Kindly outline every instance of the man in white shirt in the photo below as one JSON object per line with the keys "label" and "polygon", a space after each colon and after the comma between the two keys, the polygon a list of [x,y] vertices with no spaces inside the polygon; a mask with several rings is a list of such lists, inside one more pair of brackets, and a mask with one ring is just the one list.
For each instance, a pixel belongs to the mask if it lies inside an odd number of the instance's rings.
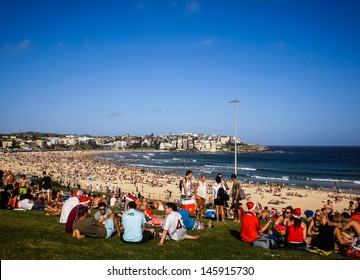
{"label": "man in white shirt", "polygon": [[170,203],[166,203],[164,208],[166,217],[165,220],[163,227],[163,231],[161,235],[161,238],[159,242],[159,245],[163,245],[165,241],[167,236],[169,236],[171,240],[180,241],[178,240],[191,239],[198,239],[200,235],[192,236],[187,234],[186,232],[186,228],[183,222],[182,217],[177,211],[177,207],[176,204],[169,202]]}
{"label": "man in white shirt", "polygon": [[60,220],[59,222],[63,224],[66,224],[68,217],[72,209],[78,205],[80,204],[79,198],[83,195],[83,191],[81,190],[76,190],[74,194],[70,198],[65,201],[62,207],[61,211]]}

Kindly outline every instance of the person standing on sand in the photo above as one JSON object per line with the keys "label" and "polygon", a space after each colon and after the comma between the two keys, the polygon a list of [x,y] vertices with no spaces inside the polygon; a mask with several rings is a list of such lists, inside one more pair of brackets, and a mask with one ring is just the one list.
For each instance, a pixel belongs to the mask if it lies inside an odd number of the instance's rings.
{"label": "person standing on sand", "polygon": [[51,190],[52,189],[51,178],[49,175],[47,175],[46,171],[43,171],[42,187],[44,192],[47,192],[48,198],[49,200],[50,196]]}
{"label": "person standing on sand", "polygon": [[197,211],[197,219],[201,219],[203,214],[203,210],[205,205],[207,188],[206,180],[206,176],[205,175],[201,175],[196,190],[195,198],[197,203],[198,208]]}
{"label": "person standing on sand", "polygon": [[19,181],[19,193],[20,195],[25,194],[27,193],[27,189],[29,185],[28,179],[27,181],[26,176],[27,175],[22,175],[21,179]]}
{"label": "person standing on sand", "polygon": [[12,173],[11,170],[9,170],[5,180],[5,186],[7,187],[12,191],[14,189],[15,177]]}
{"label": "person standing on sand", "polygon": [[241,200],[240,191],[240,183],[237,179],[237,178],[236,174],[232,174],[231,177],[232,182],[233,182],[232,193],[234,212],[234,222],[236,222],[240,223],[241,221],[240,198]]}
{"label": "person standing on sand", "polygon": [[[224,222],[226,217],[225,215],[224,206],[226,202],[224,198],[218,195],[222,192],[227,194],[226,188],[224,185],[225,182],[222,176],[223,175],[219,173],[215,178],[215,182],[212,187],[213,197],[215,198],[214,200],[214,204],[216,208],[216,219],[218,223],[220,221],[219,217],[221,214],[221,221]],[[224,189],[222,190],[219,192],[220,189]]]}
{"label": "person standing on sand", "polygon": [[181,184],[181,198],[191,198],[191,193],[192,179],[193,173],[191,170],[187,170],[184,178],[182,179]]}

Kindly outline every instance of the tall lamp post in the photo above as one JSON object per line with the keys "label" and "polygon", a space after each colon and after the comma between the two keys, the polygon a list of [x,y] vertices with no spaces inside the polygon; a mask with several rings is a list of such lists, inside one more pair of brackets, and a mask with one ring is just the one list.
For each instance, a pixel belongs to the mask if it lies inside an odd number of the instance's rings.
{"label": "tall lamp post", "polygon": [[230,103],[234,104],[234,133],[235,151],[235,155],[234,164],[235,162],[234,169],[234,174],[237,175],[237,140],[236,142],[237,134],[237,130],[236,113],[236,104],[241,102],[240,100],[236,99],[232,100],[231,99]]}

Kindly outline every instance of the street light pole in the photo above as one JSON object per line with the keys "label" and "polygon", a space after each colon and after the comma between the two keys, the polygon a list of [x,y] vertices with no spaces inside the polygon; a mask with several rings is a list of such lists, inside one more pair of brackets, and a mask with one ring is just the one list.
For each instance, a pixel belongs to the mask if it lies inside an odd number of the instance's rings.
{"label": "street light pole", "polygon": [[236,99],[232,100],[231,99],[230,103],[234,104],[234,132],[235,150],[234,168],[234,174],[237,175],[237,140],[236,142],[237,134],[237,130],[236,113],[236,104],[241,102],[240,100]]}

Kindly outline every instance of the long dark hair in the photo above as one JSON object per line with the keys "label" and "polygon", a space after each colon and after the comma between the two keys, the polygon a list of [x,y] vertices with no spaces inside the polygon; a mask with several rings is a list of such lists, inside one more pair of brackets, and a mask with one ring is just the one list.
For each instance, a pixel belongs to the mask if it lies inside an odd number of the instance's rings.
{"label": "long dark hair", "polygon": [[222,176],[223,175],[219,173],[218,175],[217,173],[217,176],[215,178],[216,183],[221,183]]}

